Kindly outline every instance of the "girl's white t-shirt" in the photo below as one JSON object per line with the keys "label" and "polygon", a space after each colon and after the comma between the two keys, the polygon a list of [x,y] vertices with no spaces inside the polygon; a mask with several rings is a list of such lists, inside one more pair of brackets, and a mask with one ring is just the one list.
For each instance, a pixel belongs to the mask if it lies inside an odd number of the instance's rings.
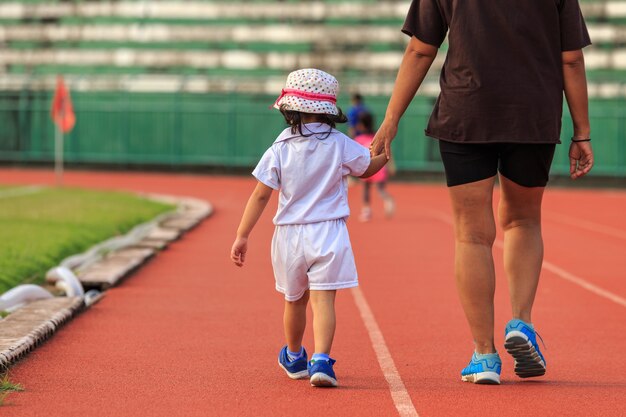
{"label": "girl's white t-shirt", "polygon": [[279,191],[279,203],[277,212],[273,220],[275,225],[304,224],[346,218],[350,213],[347,196],[347,175],[359,176],[363,174],[370,164],[370,156],[368,150],[339,131],[321,123],[310,123],[302,125],[302,132],[309,137],[291,133],[291,128],[285,129],[265,153],[254,170],[253,175],[264,184]]}

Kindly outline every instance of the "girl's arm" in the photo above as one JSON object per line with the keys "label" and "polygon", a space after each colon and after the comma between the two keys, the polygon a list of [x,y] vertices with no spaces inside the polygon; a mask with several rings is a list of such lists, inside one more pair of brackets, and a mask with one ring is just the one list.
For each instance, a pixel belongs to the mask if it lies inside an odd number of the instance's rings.
{"label": "girl's arm", "polygon": [[[563,52],[562,54],[564,85],[564,90],[571,116],[573,121],[574,133],[573,140],[590,139],[590,126],[588,114],[588,99],[584,57],[581,50]],[[591,169],[593,165],[593,152],[590,142],[571,142],[569,153],[570,163],[570,174],[572,179],[578,178],[588,173]]]}
{"label": "girl's arm", "polygon": [[385,154],[381,154],[372,157],[369,165],[365,172],[359,178],[366,178],[370,177],[379,171],[388,161],[388,160]]}
{"label": "girl's arm", "polygon": [[402,60],[391,97],[389,102],[384,120],[377,132],[370,148],[372,155],[377,155],[383,151],[388,159],[391,157],[391,143],[397,133],[398,122],[406,110],[424,79],[436,56],[437,52],[437,47],[422,42],[413,36],[410,40]]}
{"label": "girl's arm", "polygon": [[231,260],[238,266],[243,266],[247,249],[247,245],[248,237],[264,210],[271,196],[273,189],[260,182],[258,182],[256,187],[249,199],[246,206],[239,226],[237,232],[237,236],[231,250]]}

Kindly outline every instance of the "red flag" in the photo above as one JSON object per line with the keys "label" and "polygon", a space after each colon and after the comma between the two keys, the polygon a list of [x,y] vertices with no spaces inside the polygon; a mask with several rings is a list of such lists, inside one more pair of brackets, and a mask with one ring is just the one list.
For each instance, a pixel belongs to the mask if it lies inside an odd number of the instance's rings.
{"label": "red flag", "polygon": [[76,120],[69,92],[64,83],[63,79],[60,75],[57,79],[57,84],[51,108],[51,115],[54,123],[57,124],[60,130],[65,133],[69,132],[74,127]]}

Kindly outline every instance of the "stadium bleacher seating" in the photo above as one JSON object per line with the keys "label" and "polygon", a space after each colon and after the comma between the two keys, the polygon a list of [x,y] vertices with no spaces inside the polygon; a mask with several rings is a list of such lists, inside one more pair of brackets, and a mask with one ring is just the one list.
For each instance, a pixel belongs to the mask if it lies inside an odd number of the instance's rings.
{"label": "stadium bleacher seating", "polygon": [[[84,77],[89,75],[95,84],[103,85],[96,78],[120,79],[131,75],[147,88],[152,85],[159,91],[184,88],[206,92],[246,87],[245,92],[263,92],[275,87],[277,78],[294,68],[312,66],[324,68],[336,74],[367,94],[389,94],[407,38],[398,31],[408,7],[407,1],[237,1],[223,2],[201,1],[56,1],[32,0],[0,3],[0,73],[4,73],[4,87],[18,86],[35,76],[48,77],[51,83],[58,72]],[[626,1],[596,1],[581,3],[595,44],[585,52],[593,96],[621,96],[625,91],[615,83],[626,75]],[[430,76],[423,94],[437,94],[437,81]],[[221,82],[200,82],[208,77],[219,77]],[[181,81],[181,76],[198,79],[191,83]],[[435,68],[443,64],[443,55],[435,63]],[[119,86],[119,82],[109,81],[106,85]]]}
{"label": "stadium bleacher seating", "polygon": [[[366,96],[373,113],[382,116],[408,38],[399,31],[409,6],[408,0],[253,0],[249,1],[73,0],[9,0],[0,2],[0,122],[5,128],[0,131],[0,160],[49,161],[52,155],[50,122],[47,110],[57,74],[64,74],[76,101],[79,121],[68,149],[68,161],[118,163],[190,163],[246,166],[254,163],[267,145],[253,139],[259,136],[271,138],[282,124],[279,118],[270,120],[263,111],[282,86],[287,72],[300,67],[320,67],[338,76],[342,86],[341,106],[348,106],[347,93],[358,91]],[[580,0],[594,45],[585,50],[595,133],[612,139],[597,151],[607,173],[626,176],[626,146],[620,138],[626,134],[624,103],[626,96],[626,0]],[[439,89],[436,69],[442,65],[447,47],[444,43],[431,71],[408,112],[399,136],[423,137],[413,126],[424,125]],[[399,169],[440,170],[432,141],[404,141],[398,141],[397,161]],[[555,171],[567,172],[567,155],[556,155]],[[570,133],[564,122],[564,138]],[[213,142],[205,142],[209,130]]]}

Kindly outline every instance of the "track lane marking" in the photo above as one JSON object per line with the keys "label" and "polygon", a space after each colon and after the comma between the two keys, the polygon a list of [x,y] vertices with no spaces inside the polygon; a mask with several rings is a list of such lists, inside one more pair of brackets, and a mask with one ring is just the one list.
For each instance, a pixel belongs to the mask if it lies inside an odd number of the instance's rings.
{"label": "track lane marking", "polygon": [[351,289],[354,300],[368,333],[379,364],[386,380],[388,384],[392,399],[400,417],[419,417],[406,388],[401,378],[379,327],[366,299],[359,287],[355,287]]}
{"label": "track lane marking", "polygon": [[550,262],[544,260],[543,267],[556,275],[581,287],[597,295],[610,300],[626,308],[626,299],[595,285],[590,283],[582,278],[570,273],[567,271]]}
{"label": "track lane marking", "polygon": [[557,215],[549,211],[544,211],[544,215],[547,214],[548,220],[559,223],[576,227],[598,233],[602,233],[614,237],[621,239],[626,240],[626,231],[590,221],[562,214]]}
{"label": "track lane marking", "polygon": [[[551,262],[543,259],[542,270],[547,270],[554,274],[558,277],[574,284],[590,292],[613,302],[626,308],[626,299],[620,296],[602,288],[580,277],[575,275]],[[454,226],[452,216],[448,215],[441,211],[429,209],[422,209],[431,216],[449,225]],[[504,249],[504,243],[501,239],[497,239],[493,245],[500,249]]]}

